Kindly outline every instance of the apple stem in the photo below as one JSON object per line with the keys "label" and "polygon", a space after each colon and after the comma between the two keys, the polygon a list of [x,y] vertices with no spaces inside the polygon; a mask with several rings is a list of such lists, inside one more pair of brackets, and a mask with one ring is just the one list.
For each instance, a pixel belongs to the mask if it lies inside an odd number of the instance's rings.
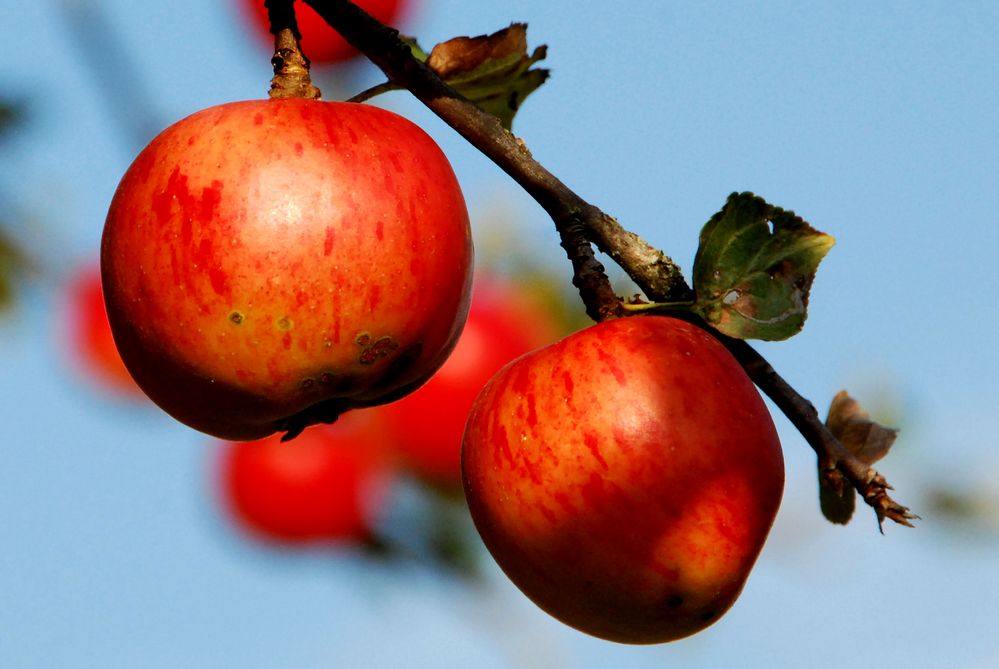
{"label": "apple stem", "polygon": [[313,85],[310,76],[310,62],[301,49],[299,32],[292,0],[265,0],[265,5],[268,11],[271,32],[275,37],[275,51],[271,61],[274,73],[270,86],[269,95],[272,99],[300,98],[309,99],[319,99],[321,95],[320,89]]}

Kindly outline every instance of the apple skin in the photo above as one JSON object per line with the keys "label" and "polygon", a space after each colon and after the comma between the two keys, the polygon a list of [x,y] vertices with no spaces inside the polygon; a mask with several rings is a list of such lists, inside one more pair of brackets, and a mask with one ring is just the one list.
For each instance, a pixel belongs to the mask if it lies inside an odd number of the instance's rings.
{"label": "apple skin", "polygon": [[391,469],[377,447],[378,435],[373,435],[367,417],[356,411],[331,426],[322,425],[306,429],[298,438],[286,443],[273,436],[258,441],[223,442],[218,465],[218,492],[224,507],[237,526],[258,539],[278,545],[293,546],[334,543],[365,542],[381,509],[385,504],[392,477]]}
{"label": "apple skin", "polygon": [[289,99],[235,102],[204,109],[166,129],[141,152],[125,174],[110,205],[102,242],[102,277],[110,324],[122,359],[137,383],[155,403],[186,425],[226,440],[255,440],[284,429],[292,436],[309,424],[332,421],[345,410],[389,402],[417,388],[438,369],[454,346],[467,313],[471,285],[472,245],[467,212],[457,180],[445,156],[427,134],[403,117],[369,105]]}
{"label": "apple skin", "polygon": [[497,276],[480,275],[475,281],[469,315],[456,347],[442,367],[425,385],[403,398],[380,409],[392,445],[405,467],[425,480],[450,488],[459,488],[461,484],[460,458],[461,442],[467,416],[476,397],[488,380],[504,365],[519,356],[556,339],[557,331],[555,320],[537,299],[533,299],[526,288]]}
{"label": "apple skin", "polygon": [[464,435],[462,459],[465,492],[473,520],[487,548],[508,577],[541,608],[568,625],[606,640],[637,644],[659,643],[684,638],[712,624],[735,602],[762,547],[778,509],[785,477],[781,447],[768,410],[739,364],[711,335],[687,323],[662,316],[639,316],[603,322],[522,357],[505,367],[489,382],[475,402]]}
{"label": "apple skin", "polygon": [[[343,62],[360,54],[310,6],[297,0],[294,5],[302,49],[311,62],[317,64],[331,64]],[[394,26],[409,3],[405,0],[354,0],[357,5],[382,23]],[[270,25],[267,11],[263,0],[240,0],[263,41],[269,46],[273,47],[273,37],[270,33]]]}

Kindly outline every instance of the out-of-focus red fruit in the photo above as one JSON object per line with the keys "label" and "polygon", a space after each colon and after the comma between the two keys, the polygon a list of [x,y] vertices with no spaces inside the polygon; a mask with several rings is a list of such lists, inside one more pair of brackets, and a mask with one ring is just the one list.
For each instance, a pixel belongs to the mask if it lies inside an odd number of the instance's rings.
{"label": "out-of-focus red fruit", "polygon": [[[358,52],[337,32],[308,5],[297,0],[294,5],[301,38],[302,49],[312,63],[322,64],[343,62],[357,56]],[[382,23],[394,26],[407,11],[410,3],[406,0],[354,0],[356,4]],[[263,0],[241,0],[244,9],[251,19],[259,34],[270,48],[273,44],[273,36],[269,33],[270,27],[267,11]]]}
{"label": "out-of-focus red fruit", "polygon": [[251,442],[223,442],[219,468],[219,488],[224,505],[238,525],[252,535],[276,544],[297,545],[362,541],[366,539],[386,499],[392,473],[380,447],[380,437],[370,417],[359,411],[344,416],[334,424],[310,427],[293,440],[282,443],[277,435]]}
{"label": "out-of-focus red fruit", "polygon": [[126,369],[114,342],[104,304],[99,261],[83,266],[73,273],[65,286],[64,309],[64,331],[71,356],[88,378],[96,381],[104,387],[124,395],[136,398],[145,397]]}
{"label": "out-of-focus red fruit", "polygon": [[421,477],[443,485],[460,485],[460,452],[462,435],[468,413],[476,396],[492,375],[508,362],[538,347],[552,342],[558,335],[556,322],[541,303],[522,287],[498,277],[476,277],[470,312],[459,341],[451,355],[442,367],[424,386],[401,400],[381,408],[379,415],[385,422],[394,449],[406,467]]}

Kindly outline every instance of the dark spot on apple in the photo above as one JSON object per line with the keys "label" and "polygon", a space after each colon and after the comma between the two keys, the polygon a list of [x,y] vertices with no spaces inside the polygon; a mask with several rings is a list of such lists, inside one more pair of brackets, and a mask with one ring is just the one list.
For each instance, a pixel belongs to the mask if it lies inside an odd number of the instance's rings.
{"label": "dark spot on apple", "polygon": [[238,311],[232,311],[228,316],[228,320],[235,325],[239,325],[243,322],[244,318],[243,314]]}
{"label": "dark spot on apple", "polygon": [[278,329],[282,331],[286,331],[290,330],[292,326],[292,321],[286,316],[285,316],[278,319],[275,324]]}
{"label": "dark spot on apple", "polygon": [[713,610],[710,610],[702,614],[700,618],[702,621],[706,621],[710,620],[716,616],[717,612]]}
{"label": "dark spot on apple", "polygon": [[306,378],[301,381],[300,385],[301,389],[306,390],[311,389],[315,384],[315,380],[312,378]]}
{"label": "dark spot on apple", "polygon": [[329,385],[333,382],[335,377],[332,373],[328,372],[323,372],[319,378],[319,382],[324,385]]}
{"label": "dark spot on apple", "polygon": [[361,364],[371,364],[385,357],[399,348],[399,344],[389,336],[385,336],[380,338],[365,348],[358,359]]}
{"label": "dark spot on apple", "polygon": [[684,604],[684,597],[677,595],[673,595],[664,600],[667,607],[674,609],[678,608]]}
{"label": "dark spot on apple", "polygon": [[356,344],[360,346],[365,347],[369,345],[371,341],[371,336],[368,332],[363,332],[358,334],[355,340]]}

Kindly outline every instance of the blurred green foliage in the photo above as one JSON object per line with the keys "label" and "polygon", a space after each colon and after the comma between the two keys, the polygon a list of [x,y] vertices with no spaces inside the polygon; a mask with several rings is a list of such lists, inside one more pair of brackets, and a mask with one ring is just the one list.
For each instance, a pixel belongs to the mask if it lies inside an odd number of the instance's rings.
{"label": "blurred green foliage", "polygon": [[[24,254],[8,233],[10,222],[4,219],[0,219],[0,310],[6,310],[12,304],[14,292],[14,285],[16,277],[26,266]],[[0,141],[8,138],[13,130],[20,124],[23,118],[23,108],[19,105],[8,100],[0,100]]]}
{"label": "blurred green foliage", "polygon": [[9,132],[20,120],[22,115],[22,111],[20,107],[6,100],[0,100],[0,138],[4,138]]}

